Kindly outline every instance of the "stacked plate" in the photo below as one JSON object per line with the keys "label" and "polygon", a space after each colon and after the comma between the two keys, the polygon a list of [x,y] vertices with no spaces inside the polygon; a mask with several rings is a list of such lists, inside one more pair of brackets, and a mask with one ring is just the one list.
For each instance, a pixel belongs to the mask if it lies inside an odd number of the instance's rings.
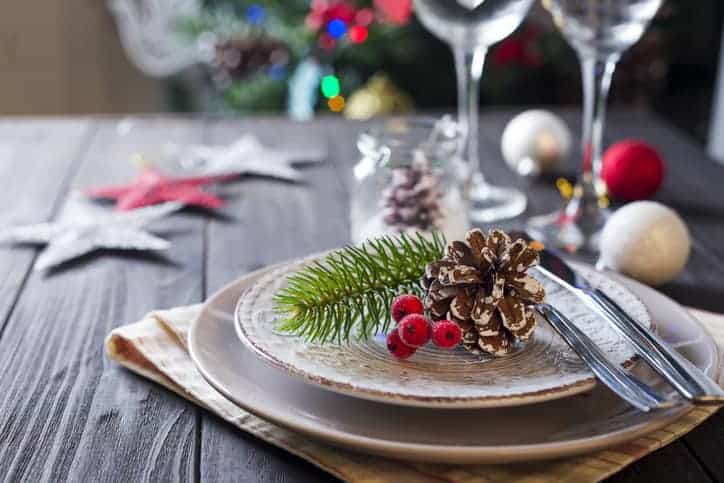
{"label": "stacked plate", "polygon": [[[192,358],[207,381],[240,407],[268,421],[331,444],[388,457],[446,463],[496,463],[554,458],[594,451],[619,444],[664,426],[692,409],[685,404],[648,413],[638,411],[601,386],[577,356],[542,320],[532,340],[508,357],[496,359],[479,358],[462,351],[442,351],[431,346],[419,350],[410,360],[398,361],[388,355],[383,337],[341,345],[327,344],[323,346],[277,332],[271,297],[306,260],[274,266],[242,277],[210,298],[190,330],[189,345]],[[586,277],[642,322],[656,331],[710,377],[717,377],[718,359],[716,345],[703,328],[678,304],[659,293],[633,281],[578,266]],[[581,306],[574,297],[550,282],[545,282],[549,302],[567,315],[600,346],[611,360],[628,367],[665,394],[673,391],[637,361],[632,349],[611,327]]]}

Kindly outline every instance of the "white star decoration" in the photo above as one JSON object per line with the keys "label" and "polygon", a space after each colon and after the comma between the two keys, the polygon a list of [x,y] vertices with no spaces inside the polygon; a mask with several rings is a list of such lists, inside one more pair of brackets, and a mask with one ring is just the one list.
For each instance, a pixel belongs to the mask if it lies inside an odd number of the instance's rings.
{"label": "white star decoration", "polygon": [[323,149],[305,148],[286,149],[280,148],[269,148],[260,143],[258,139],[251,135],[244,135],[229,146],[210,146],[198,145],[185,148],[175,145],[167,145],[165,149],[166,158],[171,158],[184,169],[185,173],[194,175],[213,176],[235,173],[240,174],[251,174],[271,177],[288,181],[302,181],[302,173],[293,167],[294,164],[324,161],[326,153]]}
{"label": "white star decoration", "polygon": [[34,266],[34,270],[45,270],[99,249],[144,250],[164,250],[170,247],[170,242],[142,230],[145,226],[178,210],[184,205],[180,203],[168,203],[126,212],[111,212],[106,209],[83,202],[79,197],[73,196],[67,204],[60,221],[22,226],[10,227],[0,229],[0,243],[46,244],[45,248],[38,258]]}

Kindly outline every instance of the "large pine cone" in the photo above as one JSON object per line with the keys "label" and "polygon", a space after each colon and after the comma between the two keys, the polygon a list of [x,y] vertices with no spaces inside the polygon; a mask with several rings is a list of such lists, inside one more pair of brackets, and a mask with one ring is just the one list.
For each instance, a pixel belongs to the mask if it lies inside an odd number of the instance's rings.
{"label": "large pine cone", "polygon": [[427,290],[425,304],[434,320],[448,319],[457,323],[463,331],[463,343],[466,349],[474,353],[487,352],[497,356],[509,353],[515,340],[527,340],[532,334],[536,324],[531,306],[544,300],[546,291],[537,280],[525,272],[539,262],[539,254],[522,239],[512,241],[507,234],[499,230],[491,230],[487,238],[479,228],[467,232],[466,242],[453,241],[448,244],[446,256],[441,260],[428,264],[422,282]]}

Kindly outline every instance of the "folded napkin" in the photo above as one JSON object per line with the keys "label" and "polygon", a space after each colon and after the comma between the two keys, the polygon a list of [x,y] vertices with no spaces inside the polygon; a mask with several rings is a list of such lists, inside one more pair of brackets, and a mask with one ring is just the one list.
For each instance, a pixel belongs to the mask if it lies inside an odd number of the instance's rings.
{"label": "folded napkin", "polygon": [[[235,406],[209,385],[198,372],[188,353],[187,338],[190,325],[200,310],[200,304],[150,313],[141,321],[113,330],[106,339],[106,350],[110,357],[129,369],[160,384],[212,412],[241,429],[307,460],[343,480],[353,482],[397,482],[464,481],[470,483],[496,481],[557,482],[593,482],[602,480],[642,457],[684,435],[714,413],[717,409],[701,407],[695,409],[667,427],[621,446],[596,453],[563,460],[524,464],[460,466],[407,462],[374,457],[366,457],[310,439],[269,423]],[[710,330],[720,348],[724,348],[724,316],[692,310],[693,314]],[[724,377],[720,376],[720,384],[724,383]]]}

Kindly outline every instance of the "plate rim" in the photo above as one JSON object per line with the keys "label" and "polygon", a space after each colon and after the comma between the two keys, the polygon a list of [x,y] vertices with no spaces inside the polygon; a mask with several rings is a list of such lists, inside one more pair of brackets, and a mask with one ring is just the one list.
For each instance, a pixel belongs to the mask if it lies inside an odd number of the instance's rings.
{"label": "plate rim", "polygon": [[[232,281],[213,294],[203,305],[190,327],[188,338],[189,354],[196,367],[207,382],[235,405],[264,420],[307,436],[355,450],[362,450],[371,453],[400,459],[403,452],[406,458],[433,462],[440,460],[441,453],[449,463],[452,457],[458,463],[472,463],[530,461],[577,455],[605,448],[628,441],[661,428],[690,412],[695,407],[684,404],[669,416],[658,420],[642,422],[625,428],[593,436],[556,442],[497,446],[470,445],[464,446],[436,444],[408,443],[381,439],[355,434],[320,425],[306,424],[289,415],[278,416],[269,411],[249,405],[226,390],[204,366],[199,359],[195,341],[195,334],[199,330],[200,322],[217,297],[241,283],[242,279],[256,277],[267,270],[283,264],[277,264],[248,273]],[[688,320],[707,336],[706,343],[709,355],[714,356],[710,377],[717,377],[719,372],[720,354],[708,330],[680,304],[667,296],[647,286],[617,274],[606,273],[622,282],[634,285],[637,289],[665,299],[677,305]]]}
{"label": "plate rim", "polygon": [[[243,301],[243,293],[238,296],[234,309],[234,328],[237,336],[246,347],[268,364],[321,389],[356,398],[388,404],[433,409],[477,409],[521,406],[556,400],[588,392],[594,389],[598,383],[595,375],[569,384],[565,384],[551,388],[499,396],[431,397],[393,393],[361,387],[315,375],[279,360],[259,347],[247,336],[239,317],[240,306]],[[288,260],[256,271],[248,275],[261,276],[290,265],[304,264],[317,260],[334,250],[329,250],[301,258]],[[622,288],[645,309],[652,330],[656,330],[656,326],[648,308],[639,297],[618,280],[612,279],[607,272],[603,276]],[[624,368],[632,368],[639,358],[635,354],[623,363]],[[595,268],[587,264],[574,262],[573,265],[577,265],[590,269]],[[240,277],[237,282],[246,277]]]}

